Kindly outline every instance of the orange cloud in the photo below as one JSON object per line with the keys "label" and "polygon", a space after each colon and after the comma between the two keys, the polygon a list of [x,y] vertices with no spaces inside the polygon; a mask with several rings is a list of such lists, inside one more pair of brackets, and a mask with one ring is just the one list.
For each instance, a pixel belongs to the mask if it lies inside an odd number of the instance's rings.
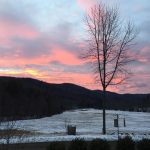
{"label": "orange cloud", "polygon": [[37,76],[39,74],[38,70],[30,69],[26,68],[28,69],[18,69],[9,68],[5,69],[0,69],[0,74],[5,75],[18,75],[27,74],[33,76]]}

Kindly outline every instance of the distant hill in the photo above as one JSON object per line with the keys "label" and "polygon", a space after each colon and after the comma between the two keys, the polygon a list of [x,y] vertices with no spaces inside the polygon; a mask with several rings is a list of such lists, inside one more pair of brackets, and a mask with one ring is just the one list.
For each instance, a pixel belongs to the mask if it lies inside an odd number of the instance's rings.
{"label": "distant hill", "polygon": [[[60,113],[66,110],[78,108],[102,108],[102,91],[96,90],[90,90],[80,86],[73,84],[68,83],[60,84],[52,84],[43,82],[35,79],[27,78],[4,77],[0,77],[0,117],[15,117],[19,119],[28,117],[35,118],[39,117],[48,116],[55,114]],[[125,110],[128,109],[132,109],[136,107],[150,107],[150,98],[149,94],[120,94],[109,92],[107,92],[107,109],[121,109]]]}

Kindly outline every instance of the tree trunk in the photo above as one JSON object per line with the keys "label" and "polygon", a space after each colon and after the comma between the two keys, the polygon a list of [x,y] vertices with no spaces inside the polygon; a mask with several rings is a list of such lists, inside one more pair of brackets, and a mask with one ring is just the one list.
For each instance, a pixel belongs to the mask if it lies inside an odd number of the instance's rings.
{"label": "tree trunk", "polygon": [[106,90],[107,89],[103,88],[103,104],[102,102],[103,108],[103,132],[104,136],[106,133],[106,116],[105,109],[106,95]]}

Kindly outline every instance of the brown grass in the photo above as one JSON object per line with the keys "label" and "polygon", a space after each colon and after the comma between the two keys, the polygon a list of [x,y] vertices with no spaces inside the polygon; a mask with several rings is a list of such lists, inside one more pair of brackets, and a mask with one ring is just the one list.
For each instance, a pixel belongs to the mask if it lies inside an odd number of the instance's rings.
{"label": "brown grass", "polygon": [[33,133],[29,131],[22,130],[14,129],[10,129],[8,130],[0,130],[0,138],[2,138],[6,136],[21,136],[25,135],[26,136],[34,134]]}

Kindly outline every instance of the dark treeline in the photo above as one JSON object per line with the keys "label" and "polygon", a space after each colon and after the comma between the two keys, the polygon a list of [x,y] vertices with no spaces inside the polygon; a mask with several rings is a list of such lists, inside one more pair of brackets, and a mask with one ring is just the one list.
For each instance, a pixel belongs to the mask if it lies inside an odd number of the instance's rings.
{"label": "dark treeline", "polygon": [[[4,77],[0,77],[0,117],[14,117],[18,119],[23,119],[28,117],[31,118],[36,117],[50,116],[54,114],[60,113],[66,110],[80,108],[101,108],[102,106],[101,100],[102,92],[97,90],[90,90],[77,85],[67,83],[61,84],[51,84],[47,83],[37,80],[29,78],[24,78]],[[146,108],[150,107],[150,94],[119,94],[115,93],[107,92],[107,109],[111,109],[132,110],[136,108]]]}

